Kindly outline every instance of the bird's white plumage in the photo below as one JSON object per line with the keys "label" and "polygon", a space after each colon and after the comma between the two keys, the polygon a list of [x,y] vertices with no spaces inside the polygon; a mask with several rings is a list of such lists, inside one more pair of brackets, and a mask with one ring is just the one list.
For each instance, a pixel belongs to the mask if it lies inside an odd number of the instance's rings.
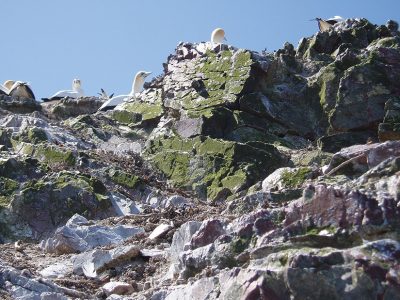
{"label": "bird's white plumage", "polygon": [[226,39],[225,38],[225,31],[221,28],[217,28],[212,32],[211,37],[211,42],[214,44],[219,44],[223,43]]}
{"label": "bird's white plumage", "polygon": [[151,72],[139,71],[135,76],[132,84],[132,88],[131,92],[127,95],[119,95],[115,96],[103,103],[103,105],[98,109],[100,110],[104,110],[108,108],[108,107],[112,108],[130,99],[130,98],[134,98],[136,94],[140,92],[142,88],[145,81],[145,78],[151,74]]}
{"label": "bird's white plumage", "polygon": [[326,20],[328,21],[332,21],[341,22],[345,20],[345,19],[340,16],[335,16]]}
{"label": "bird's white plumage", "polygon": [[81,80],[77,79],[73,79],[72,86],[72,90],[62,90],[57,92],[48,99],[44,98],[42,99],[45,100],[53,100],[67,97],[72,98],[77,98],[82,97],[84,96],[84,92],[82,88],[81,87]]}
{"label": "bird's white plumage", "polygon": [[7,88],[9,90],[11,89],[15,82],[14,80],[6,80],[3,84],[3,86]]}
{"label": "bird's white plumage", "polygon": [[7,89],[4,85],[0,84],[0,89],[1,93],[0,94],[4,94],[8,95],[9,93],[9,89]]}

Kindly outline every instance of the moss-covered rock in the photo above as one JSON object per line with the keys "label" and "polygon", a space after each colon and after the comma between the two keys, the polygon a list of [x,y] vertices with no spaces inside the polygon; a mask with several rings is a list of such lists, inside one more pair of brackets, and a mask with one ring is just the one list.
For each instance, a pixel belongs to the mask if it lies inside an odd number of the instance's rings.
{"label": "moss-covered rock", "polygon": [[48,144],[43,144],[35,145],[28,143],[20,142],[22,143],[17,143],[15,147],[19,149],[21,153],[30,156],[34,157],[43,162],[47,163],[51,165],[56,164],[65,164],[71,166],[75,164],[76,158],[74,152],[68,149],[59,146]]}
{"label": "moss-covered rock", "polygon": [[247,187],[254,183],[281,165],[285,164],[285,160],[275,147],[270,145],[261,143],[252,145],[226,141],[200,136],[192,139],[181,139],[177,137],[171,138],[159,138],[152,141],[147,150],[147,154],[150,161],[168,177],[174,185],[194,190],[200,197],[204,198],[213,199],[217,198],[220,192],[228,190],[232,193]]}
{"label": "moss-covered rock", "polygon": [[12,213],[19,216],[21,223],[27,223],[32,229],[38,237],[51,231],[55,228],[65,223],[70,217],[76,213],[80,214],[88,218],[95,218],[104,217],[110,214],[111,201],[106,195],[98,192],[106,192],[104,186],[100,189],[98,183],[92,177],[83,175],[78,173],[66,172],[64,171],[57,174],[51,175],[39,180],[33,180],[23,185],[19,194],[14,196],[10,204]]}
{"label": "moss-covered rock", "polygon": [[41,129],[43,128],[35,127],[33,127],[29,129],[27,135],[28,141],[34,144],[38,143],[45,142],[48,140],[45,130]]}
{"label": "moss-covered rock", "polygon": [[385,116],[383,122],[379,126],[378,131],[379,139],[381,142],[389,140],[400,140],[400,98],[396,97],[397,98],[392,98],[387,101],[385,105]]}
{"label": "moss-covered rock", "polygon": [[130,174],[126,172],[119,170],[111,169],[108,174],[110,178],[114,183],[118,184],[127,188],[133,189],[138,186],[139,183],[140,185],[141,180],[138,176]]}

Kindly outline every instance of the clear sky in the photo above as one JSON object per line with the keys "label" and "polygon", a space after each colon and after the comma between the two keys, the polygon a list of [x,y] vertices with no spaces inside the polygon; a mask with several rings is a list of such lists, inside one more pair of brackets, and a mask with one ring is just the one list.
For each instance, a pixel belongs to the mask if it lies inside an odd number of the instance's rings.
{"label": "clear sky", "polygon": [[50,96],[59,89],[71,89],[72,78],[80,78],[86,95],[94,95],[103,87],[108,93],[124,94],[129,93],[134,75],[139,70],[153,71],[154,77],[162,73],[162,64],[180,41],[197,42],[209,40],[211,31],[218,26],[224,28],[229,43],[237,47],[260,51],[265,48],[269,51],[278,50],[287,40],[296,46],[301,37],[310,36],[317,31],[317,24],[307,20],[317,17],[327,18],[337,15],[344,17],[366,17],[374,24],[385,24],[388,19],[400,20],[400,0],[318,0],[295,0],[289,1],[245,0],[142,0],[0,0],[1,44],[0,82],[10,79],[30,82],[37,98]]}

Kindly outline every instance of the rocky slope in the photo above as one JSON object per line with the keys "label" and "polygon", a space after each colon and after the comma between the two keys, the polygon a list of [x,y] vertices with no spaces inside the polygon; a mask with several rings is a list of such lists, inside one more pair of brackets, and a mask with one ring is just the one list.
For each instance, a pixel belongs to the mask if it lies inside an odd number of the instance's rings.
{"label": "rocky slope", "polygon": [[332,30],[302,39],[296,49],[289,43],[275,53],[259,53],[224,45],[213,49],[209,43],[191,44],[182,42],[164,65],[164,73],[147,84],[139,97],[107,112],[96,112],[102,101],[96,98],[68,99],[41,105],[29,99],[15,99],[0,95],[0,294],[3,299],[377,299],[400,299],[400,206],[399,197],[400,175],[400,34],[394,21],[377,27],[364,19],[350,19],[334,26]]}

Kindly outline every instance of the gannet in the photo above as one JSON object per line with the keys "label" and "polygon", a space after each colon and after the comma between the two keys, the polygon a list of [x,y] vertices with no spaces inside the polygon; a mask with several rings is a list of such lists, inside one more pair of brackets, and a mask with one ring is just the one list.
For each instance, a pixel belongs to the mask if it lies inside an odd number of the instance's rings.
{"label": "gannet", "polygon": [[0,95],[8,95],[9,91],[4,85],[0,84]]}
{"label": "gannet", "polygon": [[[21,97],[26,98],[35,99],[34,93],[27,82],[17,81],[15,81],[9,89],[9,96],[16,97]],[[14,81],[9,80],[5,82],[5,86],[7,87]]]}
{"label": "gannet", "polygon": [[2,84],[0,84],[0,94],[10,95],[9,94],[10,90],[13,85],[16,82],[12,80],[7,80]]}
{"label": "gannet", "polygon": [[16,82],[13,80],[6,80],[3,84],[3,86],[7,88],[8,90],[9,91],[14,84]]}
{"label": "gannet", "polygon": [[328,31],[334,24],[344,21],[344,18],[343,18],[339,16],[335,16],[326,20],[325,20],[321,18],[316,18],[312,20],[316,20],[318,23],[319,28],[320,32]]}
{"label": "gannet", "polygon": [[151,74],[151,72],[139,71],[135,76],[133,81],[132,88],[131,92],[127,95],[121,95],[115,96],[110,99],[104,103],[103,104],[99,109],[100,111],[104,111],[112,109],[117,106],[117,105],[126,101],[130,98],[134,98],[136,94],[140,92],[142,88],[145,81],[145,78]]}
{"label": "gannet", "polygon": [[73,79],[72,88],[72,90],[67,90],[59,91],[49,98],[42,98],[43,101],[48,102],[46,101],[60,100],[60,99],[68,97],[69,98],[77,98],[82,97],[84,96],[84,92],[82,88],[81,87],[81,80],[79,79]]}
{"label": "gannet", "polygon": [[221,28],[218,28],[214,30],[211,35],[211,41],[214,45],[224,43],[222,42],[226,41],[225,35],[225,31]]}

